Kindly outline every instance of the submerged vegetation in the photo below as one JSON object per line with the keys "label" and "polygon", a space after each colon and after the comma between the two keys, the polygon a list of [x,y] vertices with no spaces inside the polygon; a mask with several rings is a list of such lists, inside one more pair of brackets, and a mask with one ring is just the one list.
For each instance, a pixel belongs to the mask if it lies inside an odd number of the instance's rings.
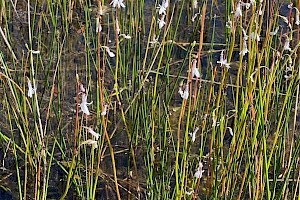
{"label": "submerged vegetation", "polygon": [[155,0],[120,0],[106,1],[102,0],[12,1],[0,0],[0,120],[1,194],[14,199],[69,199],[73,197],[80,199],[300,199],[300,143],[299,114],[300,42],[299,1],[292,2],[248,0],[240,1]]}

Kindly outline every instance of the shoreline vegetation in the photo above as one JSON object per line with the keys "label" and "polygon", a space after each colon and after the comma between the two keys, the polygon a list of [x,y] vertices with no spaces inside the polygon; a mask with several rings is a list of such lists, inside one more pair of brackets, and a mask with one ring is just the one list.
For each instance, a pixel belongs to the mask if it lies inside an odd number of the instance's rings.
{"label": "shoreline vegetation", "polygon": [[300,38],[299,1],[274,1],[246,0],[242,1],[152,0],[87,0],[8,1],[0,0],[0,172],[0,199],[211,199],[300,199],[300,132],[299,125]]}

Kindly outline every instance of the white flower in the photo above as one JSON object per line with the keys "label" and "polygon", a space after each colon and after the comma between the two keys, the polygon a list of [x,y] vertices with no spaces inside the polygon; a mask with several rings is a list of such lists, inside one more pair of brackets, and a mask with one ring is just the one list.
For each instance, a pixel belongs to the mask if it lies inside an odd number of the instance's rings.
{"label": "white flower", "polygon": [[107,111],[108,105],[104,105],[103,110],[101,113],[101,116],[105,116],[107,113]]}
{"label": "white flower", "polygon": [[159,28],[159,29],[163,28],[163,27],[165,24],[164,18],[165,16],[164,14],[159,20],[158,18]]}
{"label": "white flower", "polygon": [[179,90],[178,92],[182,97],[183,93],[182,87],[179,87]]}
{"label": "white flower", "polygon": [[87,92],[86,91],[83,85],[84,84],[80,84],[79,86],[80,92],[80,94],[83,93]]}
{"label": "white flower", "polygon": [[95,132],[92,128],[88,127],[84,127],[88,129],[88,132],[94,136],[96,140],[98,140],[100,135],[100,134]]}
{"label": "white flower", "polygon": [[28,91],[27,96],[28,94],[28,97],[32,98],[32,96],[35,92],[36,91],[33,87],[29,78],[27,77]]}
{"label": "white flower", "polygon": [[299,20],[300,16],[299,17],[300,13],[297,7],[294,7],[295,11],[296,9],[295,19],[295,23],[296,25],[300,25],[300,18]]}
{"label": "white flower", "polygon": [[284,48],[284,50],[291,51],[292,51],[290,47],[290,39],[287,37],[285,41]]}
{"label": "white flower", "polygon": [[288,75],[284,75],[284,77],[287,81],[288,80],[292,77],[292,74]]}
{"label": "white flower", "polygon": [[277,34],[279,29],[279,26],[277,26],[275,30],[272,32],[270,32],[270,35],[273,36]]}
{"label": "white flower", "polygon": [[240,2],[239,4],[238,2],[235,13],[235,18],[242,17],[242,14]]}
{"label": "white flower", "polygon": [[31,50],[32,54],[40,54],[40,51],[38,50]]}
{"label": "white flower", "polygon": [[198,5],[198,1],[197,0],[193,0],[193,5],[194,9],[196,9]]}
{"label": "white flower", "polygon": [[164,6],[159,4],[159,6],[157,8],[159,9],[158,13],[160,14],[158,15],[163,15],[161,14],[166,15],[166,7],[164,7]]}
{"label": "white flower", "polygon": [[170,0],[163,0],[162,5],[163,7],[167,8],[169,5],[168,1]]}
{"label": "white flower", "polygon": [[185,191],[185,194],[189,196],[193,194],[195,192],[192,190],[190,191]]}
{"label": "white flower", "polygon": [[115,54],[114,53],[110,51],[109,47],[105,46],[102,46],[107,52],[110,57],[115,57]]}
{"label": "white flower", "polygon": [[228,62],[227,64],[227,59],[225,59],[224,54],[224,52],[222,51],[220,56],[220,60],[216,62],[222,65],[220,66],[224,66],[223,65],[229,69],[230,68],[230,64]]}
{"label": "white flower", "polygon": [[262,15],[262,3],[260,3],[260,7],[258,13],[258,15]]}
{"label": "white flower", "polygon": [[116,31],[118,35],[120,34],[120,30],[118,20],[117,18],[115,24],[116,22]]}
{"label": "white flower", "polygon": [[226,127],[229,129],[230,135],[234,136],[233,135],[233,131],[231,127]]}
{"label": "white flower", "polygon": [[201,17],[200,13],[197,13],[193,16],[192,17],[191,21],[194,22],[197,16],[200,15]]}
{"label": "white flower", "polygon": [[[258,41],[260,41],[260,36],[256,33],[252,32],[249,37],[250,37],[251,40],[255,39],[254,38]],[[256,39],[255,37],[256,34]]]}
{"label": "white flower", "polygon": [[247,42],[246,40],[243,40],[243,48],[241,52],[239,54],[243,56],[245,56],[246,53],[248,53]]}
{"label": "white flower", "polygon": [[259,41],[260,41],[260,35],[256,34],[256,40]]}
{"label": "white flower", "polygon": [[212,127],[218,126],[217,125],[217,116],[215,114],[215,109],[212,114],[212,122],[213,120]]}
{"label": "white flower", "polygon": [[184,91],[183,93],[181,89],[181,92],[179,91],[180,94],[183,99],[188,99],[189,93],[189,86],[187,83]]}
{"label": "white flower", "polygon": [[159,14],[160,15],[166,15],[166,10],[169,5],[168,0],[164,0],[161,5],[159,4],[160,5],[156,8],[160,10],[158,12]]}
{"label": "white flower", "polygon": [[257,72],[258,69],[256,69],[251,73],[250,78],[251,82],[255,83],[254,82],[254,76]]}
{"label": "white flower", "polygon": [[100,33],[102,31],[102,27],[100,21],[100,17],[97,17],[96,20],[96,33]]}
{"label": "white flower", "polygon": [[87,144],[92,145],[93,150],[94,149],[98,148],[98,146],[97,141],[89,139],[81,143],[81,145]]}
{"label": "white flower", "polygon": [[88,103],[87,102],[87,96],[84,92],[82,95],[82,101],[80,105],[81,110],[84,114],[89,115],[90,115],[90,113],[87,106],[91,104],[92,104],[92,102]]}
{"label": "white flower", "polygon": [[103,11],[101,1],[100,3],[99,7],[100,5],[99,10],[99,15],[102,16],[103,15]]}
{"label": "white flower", "polygon": [[232,25],[232,22],[228,16],[228,21],[226,23],[226,27],[230,29],[230,31],[231,33],[233,29]]}
{"label": "white flower", "polygon": [[194,177],[199,178],[197,179],[201,179],[204,171],[203,169],[203,165],[202,162],[199,162],[199,168],[198,166],[196,173],[195,171]]}
{"label": "white flower", "polygon": [[192,132],[194,133],[189,133],[189,135],[193,138],[191,140],[193,141],[191,142],[195,142],[196,136],[196,134],[199,129],[199,127],[196,127],[194,131]]}
{"label": "white flower", "polygon": [[118,6],[118,8],[122,7],[125,8],[125,6],[123,2],[123,0],[111,0],[113,1],[109,4],[112,5],[114,7]]}
{"label": "white flower", "polygon": [[282,19],[283,19],[283,21],[287,24],[289,24],[289,21],[287,17],[281,15],[277,15]]}
{"label": "white flower", "polygon": [[246,3],[242,2],[242,6],[245,6],[247,8],[245,9],[249,9],[251,5],[251,3]]}
{"label": "white flower", "polygon": [[115,54],[112,52],[108,50],[110,49],[107,49],[107,53],[108,53],[110,57],[115,57]]}
{"label": "white flower", "polygon": [[158,38],[159,40],[159,34],[157,37],[154,35],[152,35],[152,40],[149,42],[151,45],[152,46],[155,44],[159,43]]}
{"label": "white flower", "polygon": [[246,31],[242,26],[243,39],[244,40],[248,40],[249,36],[247,35]]}
{"label": "white flower", "polygon": [[194,59],[192,61],[192,70],[191,68],[192,73],[192,77],[200,78],[200,74],[198,69],[197,66],[197,61],[198,60]]}
{"label": "white flower", "polygon": [[131,36],[129,35],[124,34],[120,34],[120,36],[122,36],[126,39],[131,39]]}

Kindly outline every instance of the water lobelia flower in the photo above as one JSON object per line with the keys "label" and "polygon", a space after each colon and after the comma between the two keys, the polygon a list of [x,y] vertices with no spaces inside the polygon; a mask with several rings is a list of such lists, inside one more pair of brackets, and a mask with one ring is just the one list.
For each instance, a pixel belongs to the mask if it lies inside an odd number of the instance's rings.
{"label": "water lobelia flower", "polygon": [[192,190],[190,191],[185,191],[185,195],[186,194],[189,196],[193,194],[195,192]]}
{"label": "water lobelia flower", "polygon": [[193,8],[196,9],[198,5],[198,1],[197,0],[193,0]]}
{"label": "water lobelia flower", "polygon": [[184,99],[188,99],[189,93],[189,86],[190,85],[186,84],[185,90],[182,92],[183,91],[179,92],[182,98]]}
{"label": "water lobelia flower", "polygon": [[254,82],[254,76],[257,72],[258,69],[257,68],[251,73],[250,78],[251,82],[255,83]]}
{"label": "water lobelia flower", "polygon": [[233,29],[232,22],[228,16],[228,21],[226,22],[226,26],[229,30],[230,28],[230,31],[231,33]]}
{"label": "water lobelia flower", "polygon": [[270,35],[273,36],[277,34],[279,29],[279,26],[277,26],[275,30],[272,32],[270,32]]}
{"label": "water lobelia flower", "polygon": [[300,18],[299,20],[300,16],[300,13],[297,7],[294,7],[295,11],[296,11],[295,18],[295,23],[296,25],[300,25]]}
{"label": "water lobelia flower", "polygon": [[212,120],[213,124],[212,122],[212,127],[218,126],[217,125],[217,117],[215,113],[215,109],[212,114]]}
{"label": "water lobelia flower", "polygon": [[183,91],[181,86],[180,85],[178,93],[182,96],[183,95]]}
{"label": "water lobelia flower", "polygon": [[239,54],[243,56],[245,56],[246,53],[248,53],[247,42],[246,40],[243,40],[243,48],[241,52]]}
{"label": "water lobelia flower", "polygon": [[231,136],[233,136],[233,131],[231,127],[227,127],[227,129],[228,129]]}
{"label": "water lobelia flower", "polygon": [[166,15],[166,10],[169,5],[168,0],[163,0],[162,4],[160,6],[160,3],[158,7],[157,7],[159,15]]}
{"label": "water lobelia flower", "polygon": [[151,45],[152,46],[160,42],[157,40],[159,39],[159,35],[156,36],[155,34],[152,34],[152,40],[149,42]]}
{"label": "water lobelia flower", "polygon": [[110,57],[115,57],[115,54],[114,53],[110,51],[109,47],[105,46],[102,46],[107,52]]}
{"label": "water lobelia flower", "polygon": [[101,113],[101,116],[105,116],[107,113],[107,111],[108,105],[104,105],[103,110]]}
{"label": "water lobelia flower", "polygon": [[103,15],[103,11],[102,4],[100,1],[99,8],[99,15],[102,16]]}
{"label": "water lobelia flower", "polygon": [[87,130],[88,128],[88,132],[94,136],[96,140],[98,140],[100,135],[100,134],[95,132],[92,128],[88,127]]}
{"label": "water lobelia flower", "polygon": [[81,145],[87,144],[92,145],[93,150],[94,149],[98,148],[98,146],[97,141],[89,139],[81,143]]}
{"label": "water lobelia flower", "polygon": [[249,36],[247,35],[246,31],[242,26],[243,39],[244,40],[248,40]]}
{"label": "water lobelia flower", "polygon": [[80,92],[79,94],[83,93],[87,92],[86,91],[82,83],[81,82],[79,86]]}
{"label": "water lobelia flower", "polygon": [[196,15],[195,13],[193,17],[192,15],[191,21],[194,22],[197,16],[200,15],[201,17],[200,13],[196,13]]}
{"label": "water lobelia flower", "polygon": [[97,17],[96,20],[96,33],[100,33],[102,31],[102,27],[100,21],[100,17]]}
{"label": "water lobelia flower", "polygon": [[116,31],[119,36],[120,33],[120,29],[117,17],[115,23],[116,27]]}
{"label": "water lobelia flower", "polygon": [[125,6],[123,2],[123,0],[112,0],[110,4],[111,5],[114,7],[118,6],[118,8],[122,7],[125,8]]}
{"label": "water lobelia flower", "polygon": [[287,24],[289,24],[289,21],[287,17],[281,15],[277,15]]}
{"label": "water lobelia flower", "polygon": [[262,3],[260,3],[260,7],[258,13],[258,15],[262,15],[262,7],[263,7]]}
{"label": "water lobelia flower", "polygon": [[193,138],[191,140],[193,141],[191,142],[195,142],[196,136],[196,134],[199,129],[199,127],[196,127],[194,131],[192,132],[194,133],[189,133],[189,135]]}
{"label": "water lobelia flower", "polygon": [[166,7],[164,7],[164,6],[159,4],[158,8],[157,6],[159,15],[163,15],[161,14],[166,15]]}
{"label": "water lobelia flower", "polygon": [[284,50],[291,51],[292,51],[290,47],[290,39],[287,37],[285,41],[284,48]]}
{"label": "water lobelia flower", "polygon": [[87,96],[84,92],[82,95],[82,102],[80,103],[80,107],[82,112],[87,115],[90,115],[90,113],[88,109],[88,105],[92,104],[92,102],[88,103],[87,102]]}
{"label": "water lobelia flower", "polygon": [[[251,40],[256,39],[258,41],[260,41],[260,35],[259,35],[256,33],[252,32],[249,37],[250,37]],[[256,36],[256,37],[255,38],[255,36]]]}
{"label": "water lobelia flower", "polygon": [[35,92],[36,91],[33,87],[31,82],[29,78],[27,77],[28,91],[27,96],[28,94],[28,97],[32,98],[32,96]]}
{"label": "water lobelia flower", "polygon": [[224,66],[223,65],[229,69],[230,68],[230,64],[228,62],[227,64],[227,59],[225,59],[224,52],[225,51],[222,51],[220,56],[220,60],[216,62],[222,65],[220,66]]}
{"label": "water lobelia flower", "polygon": [[165,26],[165,20],[164,22],[165,15],[161,15],[163,16],[159,19],[158,20],[159,25],[159,29],[163,28],[164,24]]}
{"label": "water lobelia flower", "polygon": [[118,35],[121,36],[125,38],[126,39],[131,39],[131,36],[129,35],[123,34]]}
{"label": "water lobelia flower", "polygon": [[242,15],[241,6],[240,1],[237,5],[235,13],[235,18],[242,17]]}
{"label": "water lobelia flower", "polygon": [[284,75],[284,77],[287,81],[288,80],[292,77],[292,74],[288,75]]}
{"label": "water lobelia flower", "polygon": [[247,3],[241,2],[241,5],[246,7],[246,9],[249,9],[252,4],[251,3]]}
{"label": "water lobelia flower", "polygon": [[163,0],[162,5],[163,7],[167,8],[169,6],[169,2],[168,1],[170,0]]}
{"label": "water lobelia flower", "polygon": [[199,162],[199,168],[198,166],[196,173],[195,171],[194,177],[199,178],[197,179],[201,179],[204,171],[203,169],[203,165],[202,162]]}
{"label": "water lobelia flower", "polygon": [[198,60],[194,59],[192,61],[192,70],[191,68],[192,73],[192,77],[200,78],[200,74],[198,69],[197,66],[197,61]]}

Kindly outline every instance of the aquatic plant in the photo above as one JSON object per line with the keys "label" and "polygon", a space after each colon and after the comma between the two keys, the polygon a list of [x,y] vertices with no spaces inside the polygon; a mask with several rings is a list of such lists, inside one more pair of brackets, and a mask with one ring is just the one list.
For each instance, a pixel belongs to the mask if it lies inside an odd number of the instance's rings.
{"label": "aquatic plant", "polygon": [[299,165],[300,143],[298,114],[300,69],[299,50],[300,43],[299,2],[289,3],[274,1],[171,1],[167,0],[145,1],[114,0],[110,1],[73,1],[57,0],[59,1],[25,2],[0,1],[0,48],[0,119],[0,156],[3,170],[1,187],[19,193],[7,192],[15,199],[33,199],[67,199],[73,196],[80,199],[294,199],[300,195],[299,184]]}

